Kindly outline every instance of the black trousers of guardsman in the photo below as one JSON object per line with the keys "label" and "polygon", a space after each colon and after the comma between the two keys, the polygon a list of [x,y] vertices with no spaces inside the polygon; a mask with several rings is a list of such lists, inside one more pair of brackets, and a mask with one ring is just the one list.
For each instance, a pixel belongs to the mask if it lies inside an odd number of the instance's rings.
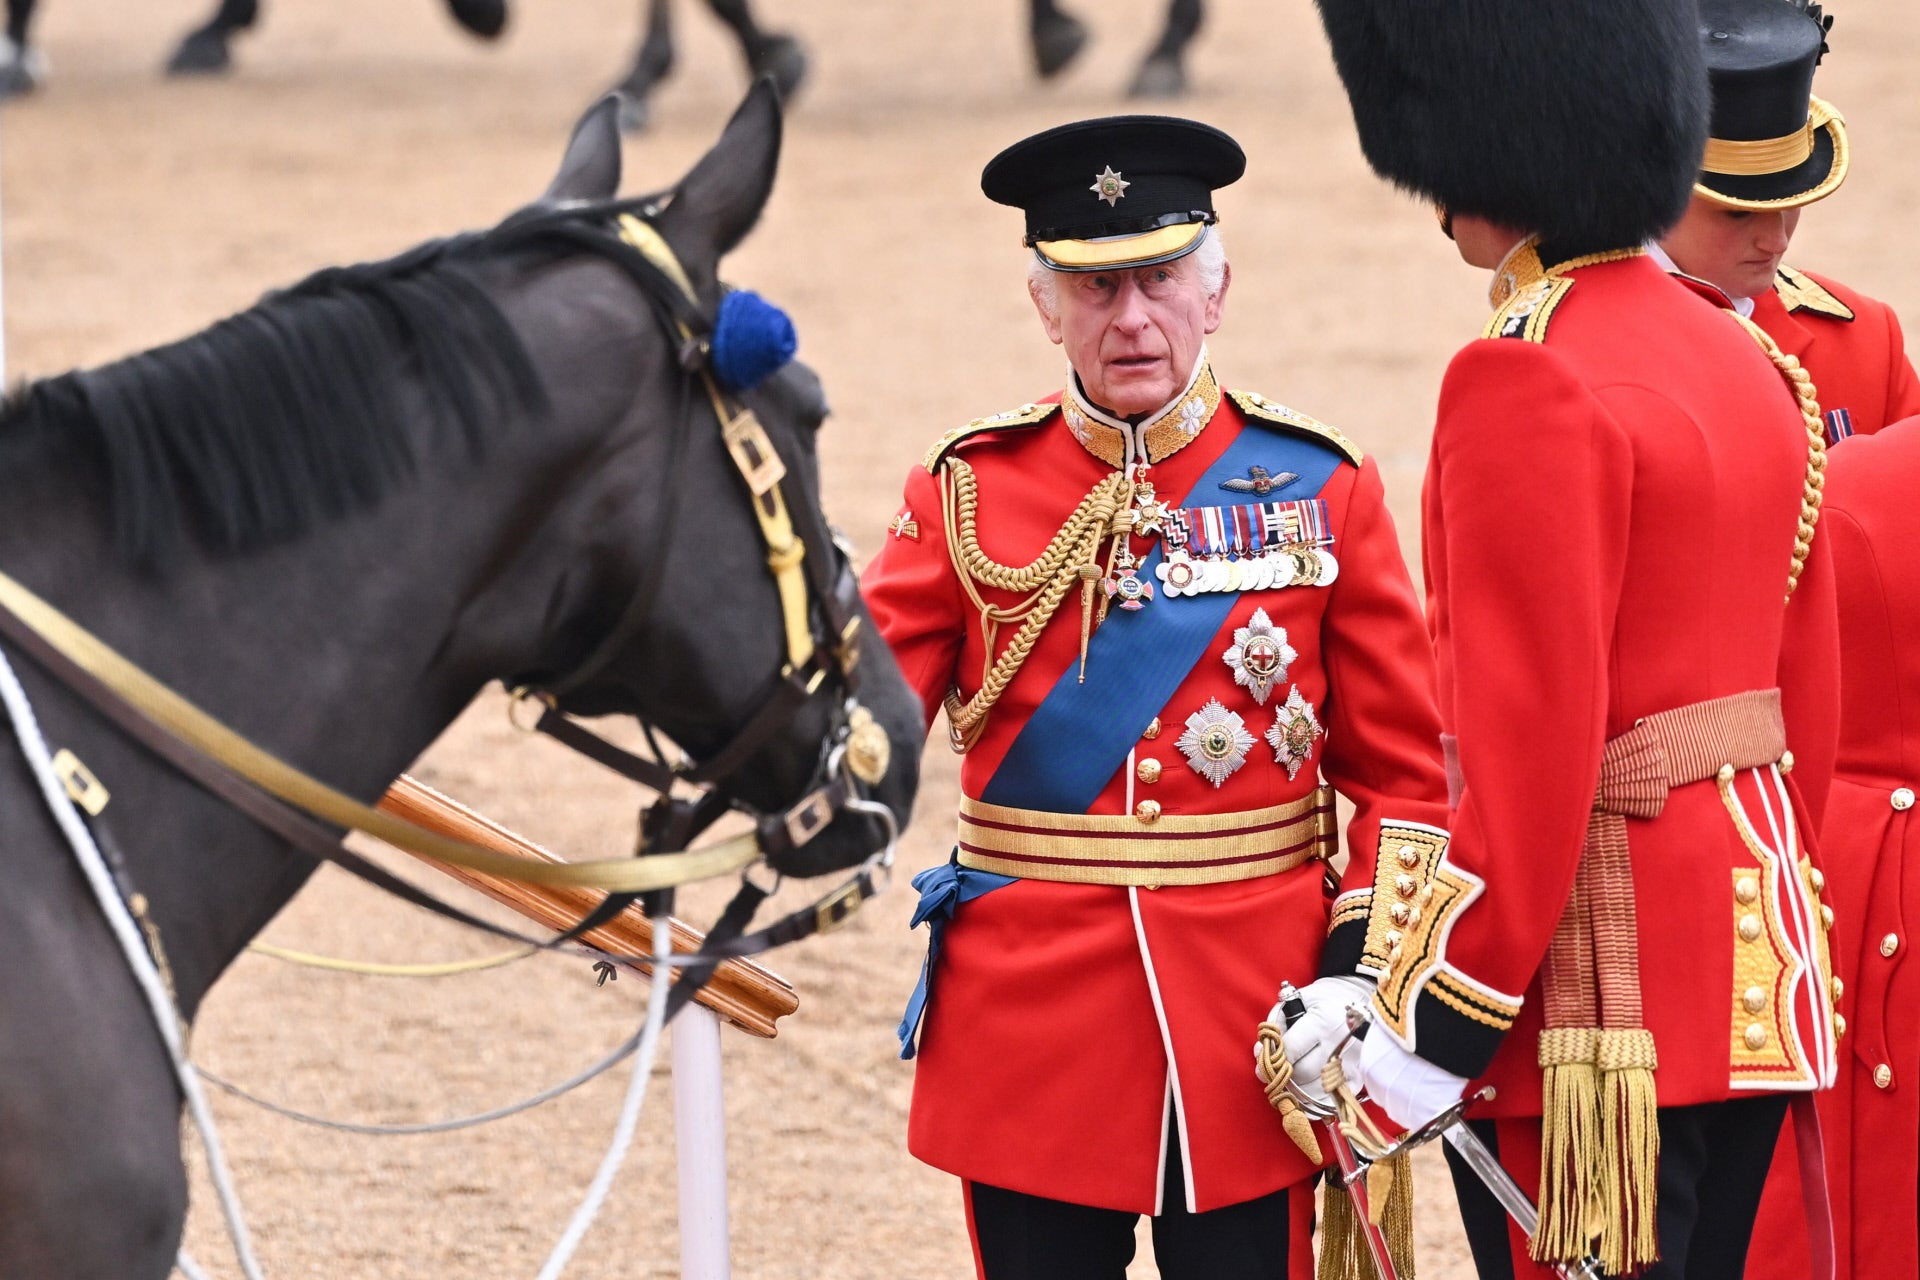
{"label": "black trousers of guardsman", "polygon": [[[1786,1095],[1772,1094],[1715,1103],[1659,1109],[1658,1122],[1661,1144],[1657,1176],[1659,1261],[1639,1275],[1645,1280],[1742,1280],[1748,1246],[1773,1152],[1789,1103]],[[1446,1151],[1465,1229],[1480,1280],[1520,1280],[1552,1274],[1529,1259],[1527,1241],[1487,1189],[1449,1146]],[[1476,1133],[1498,1156],[1504,1143],[1511,1150],[1538,1151],[1541,1125],[1537,1119],[1469,1122]]]}

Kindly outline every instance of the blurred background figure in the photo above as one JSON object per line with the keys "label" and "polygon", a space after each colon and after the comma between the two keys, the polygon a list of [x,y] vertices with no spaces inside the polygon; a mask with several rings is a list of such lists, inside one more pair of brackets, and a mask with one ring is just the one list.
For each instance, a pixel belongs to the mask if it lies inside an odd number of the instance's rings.
{"label": "blurred background figure", "polygon": [[[206,23],[187,34],[168,61],[166,70],[173,75],[225,72],[231,66],[230,38],[235,32],[252,27],[259,18],[260,0],[219,0],[217,11]],[[7,21],[4,45],[0,45],[0,98],[16,96],[36,89],[45,79],[45,62],[28,38],[38,0],[7,0]],[[485,40],[497,37],[507,24],[508,0],[446,0],[449,13],[464,29]]]}
{"label": "blurred background figure", "polygon": [[[1185,47],[1199,30],[1203,17],[1203,0],[1170,0],[1164,27],[1153,48],[1148,52],[1127,91],[1132,98],[1174,98],[1183,96],[1188,87],[1183,58]],[[1059,7],[1055,0],[1030,0],[1030,36],[1037,72],[1043,79],[1054,77],[1067,68],[1083,50],[1090,36],[1085,24]]]}
{"label": "blurred background figure", "polygon": [[[747,0],[705,0],[710,11],[735,33],[751,77],[772,75],[783,102],[790,102],[806,75],[808,63],[803,46],[791,34],[764,32],[755,22]],[[622,107],[621,125],[628,133],[644,129],[650,120],[648,97],[654,87],[672,73],[674,61],[670,8],[672,0],[646,0],[647,27],[633,67],[618,87],[629,99]]]}

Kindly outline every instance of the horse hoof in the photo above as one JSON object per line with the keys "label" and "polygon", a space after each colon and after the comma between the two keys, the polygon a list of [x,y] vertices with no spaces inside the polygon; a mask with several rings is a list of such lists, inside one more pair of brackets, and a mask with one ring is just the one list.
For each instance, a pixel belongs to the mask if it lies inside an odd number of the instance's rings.
{"label": "horse hoof", "polygon": [[797,40],[787,34],[769,35],[753,49],[748,57],[752,76],[772,75],[783,103],[789,103],[805,79],[809,67],[803,47]]}
{"label": "horse hoof", "polygon": [[1036,22],[1031,31],[1031,43],[1038,74],[1044,79],[1055,77],[1075,60],[1085,47],[1090,34],[1084,24],[1069,15],[1056,11]]}
{"label": "horse hoof", "polygon": [[166,74],[174,76],[223,74],[231,69],[232,61],[226,34],[217,30],[205,29],[188,34],[166,64]]}
{"label": "horse hoof", "polygon": [[1128,97],[1138,99],[1168,99],[1184,96],[1188,86],[1186,74],[1178,58],[1161,55],[1148,58],[1141,66],[1128,90]]}
{"label": "horse hoof", "polygon": [[469,32],[483,39],[497,38],[505,27],[508,16],[508,0],[448,0],[449,11],[455,20]]}

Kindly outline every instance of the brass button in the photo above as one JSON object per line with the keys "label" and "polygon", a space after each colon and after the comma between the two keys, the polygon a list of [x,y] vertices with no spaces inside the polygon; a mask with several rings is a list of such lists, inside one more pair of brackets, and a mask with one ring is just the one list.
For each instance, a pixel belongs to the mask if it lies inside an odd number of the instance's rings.
{"label": "brass button", "polygon": [[1824,893],[1826,880],[1822,871],[1817,868],[1809,868],[1809,878],[1813,891],[1816,895]]}
{"label": "brass button", "polygon": [[1738,923],[1738,932],[1740,937],[1747,942],[1754,942],[1760,937],[1762,930],[1761,922],[1758,916],[1751,912],[1741,917]]}
{"label": "brass button", "polygon": [[1845,1036],[1847,1028],[1847,1022],[1843,1015],[1837,1013],[1833,1015],[1833,1027],[1836,1038],[1841,1038]]}
{"label": "brass button", "polygon": [[1768,1040],[1768,1030],[1759,1023],[1751,1023],[1745,1030],[1743,1039],[1746,1046],[1749,1050],[1757,1051],[1764,1048]]}
{"label": "brass button", "polygon": [[1842,999],[1844,992],[1844,984],[1841,978],[1836,975],[1830,979],[1831,995],[1832,1001],[1837,1005]]}
{"label": "brass button", "polygon": [[1884,1062],[1875,1067],[1872,1078],[1876,1086],[1882,1089],[1888,1088],[1892,1085],[1893,1075],[1891,1067]]}
{"label": "brass button", "polygon": [[1160,719],[1156,715],[1142,733],[1142,738],[1150,740],[1158,737],[1162,728]]}
{"label": "brass button", "polygon": [[1419,926],[1422,916],[1419,908],[1415,907],[1410,912],[1410,918],[1408,922],[1410,926]]}
{"label": "brass button", "polygon": [[1429,904],[1435,895],[1435,887],[1431,882],[1422,887],[1419,896],[1419,901],[1423,904]]}
{"label": "brass button", "polygon": [[1395,878],[1395,888],[1400,897],[1404,899],[1411,899],[1419,889],[1419,883],[1411,876],[1402,874]]}
{"label": "brass button", "polygon": [[1736,900],[1742,904],[1750,904],[1756,901],[1759,895],[1759,889],[1756,877],[1743,876],[1736,882],[1735,889]]}
{"label": "brass button", "polygon": [[1834,911],[1830,906],[1822,904],[1820,908],[1820,917],[1823,930],[1832,930],[1835,918]]}
{"label": "brass button", "polygon": [[1778,764],[1779,770],[1784,774],[1793,771],[1795,760],[1792,752],[1788,750],[1783,752]]}
{"label": "brass button", "polygon": [[1766,1006],[1768,997],[1766,991],[1758,986],[1750,986],[1743,994],[1743,1004],[1746,1010],[1751,1013],[1760,1013]]}
{"label": "brass button", "polygon": [[1910,787],[1900,787],[1891,794],[1891,806],[1896,810],[1904,811],[1912,807],[1915,801],[1915,792]]}
{"label": "brass button", "polygon": [[1162,811],[1161,805],[1155,801],[1150,799],[1139,802],[1135,810],[1135,816],[1141,823],[1150,825],[1158,820]]}
{"label": "brass button", "polygon": [[1394,924],[1403,927],[1409,924],[1412,909],[1403,903],[1396,902],[1389,905],[1389,916]]}
{"label": "brass button", "polygon": [[1882,938],[1879,949],[1883,957],[1892,957],[1898,949],[1900,944],[1897,934],[1889,933]]}
{"label": "brass button", "polygon": [[1723,784],[1731,783],[1735,775],[1735,768],[1728,762],[1718,768],[1716,775],[1717,781]]}
{"label": "brass button", "polygon": [[1136,765],[1136,775],[1141,783],[1152,784],[1160,780],[1162,773],[1162,765],[1156,758],[1143,758]]}
{"label": "brass button", "polygon": [[1401,866],[1408,869],[1413,869],[1421,863],[1421,855],[1418,847],[1411,844],[1404,844],[1399,847],[1397,856]]}
{"label": "brass button", "polygon": [[1486,1086],[1480,1091],[1482,1099],[1489,1102],[1494,1101],[1497,1097],[1497,1089],[1493,1086]]}
{"label": "brass button", "polygon": [[1401,960],[1403,956],[1403,948],[1397,944],[1391,947],[1388,954],[1389,964],[1398,964]]}

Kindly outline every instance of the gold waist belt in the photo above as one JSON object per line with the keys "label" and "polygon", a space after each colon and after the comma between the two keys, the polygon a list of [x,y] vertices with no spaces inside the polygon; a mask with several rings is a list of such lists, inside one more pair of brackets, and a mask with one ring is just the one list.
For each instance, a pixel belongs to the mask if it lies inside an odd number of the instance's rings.
{"label": "gold waist belt", "polygon": [[959,864],[995,874],[1070,883],[1147,887],[1223,883],[1277,874],[1332,855],[1338,842],[1332,790],[1322,787],[1295,802],[1252,811],[1201,815],[1163,815],[1149,824],[1132,815],[1071,815],[998,806],[963,796],[959,805]]}

